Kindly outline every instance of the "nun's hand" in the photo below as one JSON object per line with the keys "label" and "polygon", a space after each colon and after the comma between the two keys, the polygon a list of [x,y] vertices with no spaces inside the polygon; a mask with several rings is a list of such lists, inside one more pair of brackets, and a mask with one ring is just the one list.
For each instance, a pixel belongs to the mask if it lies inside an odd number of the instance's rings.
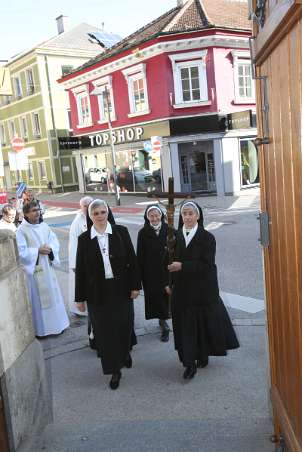
{"label": "nun's hand", "polygon": [[182,270],[182,263],[177,261],[173,261],[175,262],[172,262],[172,264],[168,265],[168,268],[169,272],[177,272]]}
{"label": "nun's hand", "polygon": [[86,310],[86,303],[84,302],[77,302],[77,307],[79,311],[84,313]]}
{"label": "nun's hand", "polygon": [[140,293],[140,291],[138,290],[132,290],[131,293],[130,298],[134,300],[135,299],[137,298]]}
{"label": "nun's hand", "polygon": [[170,296],[172,293],[172,289],[168,286],[166,286],[165,289],[166,293]]}

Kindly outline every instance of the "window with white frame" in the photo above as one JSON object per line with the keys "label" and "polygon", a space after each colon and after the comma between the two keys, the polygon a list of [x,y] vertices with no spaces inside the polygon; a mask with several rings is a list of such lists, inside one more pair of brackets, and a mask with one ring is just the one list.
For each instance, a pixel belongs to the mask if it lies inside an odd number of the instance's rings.
{"label": "window with white frame", "polygon": [[28,162],[28,179],[32,181],[34,179],[33,172],[33,164],[32,162]]}
{"label": "window with white frame", "polygon": [[30,95],[34,93],[34,85],[33,70],[31,69],[27,69],[26,72],[26,86],[27,94]]}
{"label": "window with white frame", "polygon": [[87,85],[75,88],[72,90],[75,96],[77,105],[78,119],[78,123],[77,127],[87,127],[92,125],[91,113],[89,96],[88,85]]}
{"label": "window with white frame", "polygon": [[172,65],[175,97],[174,108],[180,108],[196,106],[200,106],[211,103],[208,98],[208,90],[206,68],[206,60],[207,50],[193,52],[181,53],[169,55]]}
{"label": "window with white frame", "polygon": [[115,121],[116,119],[112,83],[112,77],[108,76],[97,80],[93,82],[94,89],[93,93],[97,95],[99,111],[99,123],[107,123],[110,118],[110,121]]}
{"label": "window with white frame", "polygon": [[45,162],[43,161],[39,161],[38,163],[39,175],[41,180],[46,179],[46,171]]}
{"label": "window with white frame", "polygon": [[250,52],[237,51],[233,51],[232,54],[233,58],[234,78],[234,103],[255,103],[255,88],[254,81],[252,77],[252,70],[250,56]]}
{"label": "window with white frame", "polygon": [[19,77],[14,77],[13,80],[14,88],[15,98],[18,99],[22,97],[22,90],[20,77],[18,76]]}
{"label": "window with white frame", "polygon": [[20,118],[20,126],[21,134],[22,138],[26,141],[28,140],[28,130],[26,117],[25,116]]}
{"label": "window with white frame", "polygon": [[11,139],[12,139],[17,136],[15,124],[14,120],[10,120],[9,123],[9,134]]}
{"label": "window with white frame", "polygon": [[40,124],[39,113],[32,113],[32,122],[33,136],[36,138],[40,138],[41,136],[41,129]]}
{"label": "window with white frame", "polygon": [[128,84],[128,92],[129,96],[130,112],[129,117],[141,115],[150,113],[148,97],[147,83],[146,72],[146,65],[147,64],[144,63],[128,68],[122,71],[125,77]]}
{"label": "window with white frame", "polygon": [[0,124],[0,141],[2,145],[5,145],[6,143],[6,137],[4,124]]}

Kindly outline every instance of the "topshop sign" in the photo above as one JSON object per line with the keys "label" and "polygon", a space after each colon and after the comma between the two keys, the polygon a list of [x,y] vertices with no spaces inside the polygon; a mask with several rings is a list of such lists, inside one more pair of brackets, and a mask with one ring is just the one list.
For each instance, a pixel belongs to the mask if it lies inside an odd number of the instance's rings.
{"label": "topshop sign", "polygon": [[100,133],[93,135],[89,135],[88,137],[90,141],[90,147],[101,146],[111,145],[111,136],[112,134],[112,144],[119,144],[136,141],[140,140],[145,130],[141,127],[133,127],[129,128],[113,130],[112,133],[108,132]]}

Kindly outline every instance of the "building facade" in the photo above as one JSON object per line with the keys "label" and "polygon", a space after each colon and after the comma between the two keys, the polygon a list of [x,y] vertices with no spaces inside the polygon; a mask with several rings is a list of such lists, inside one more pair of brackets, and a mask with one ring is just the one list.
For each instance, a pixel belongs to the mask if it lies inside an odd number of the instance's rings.
{"label": "building facade", "polygon": [[[11,59],[4,67],[9,70],[12,88],[10,95],[0,95],[0,137],[4,167],[4,184],[7,189],[11,189],[20,181],[26,182],[28,186],[36,190],[46,190],[51,185],[55,191],[71,190],[78,188],[78,177],[74,158],[69,150],[60,152],[58,145],[58,137],[69,136],[71,128],[69,102],[68,95],[57,81],[63,75],[100,53],[103,49],[99,43],[89,37],[88,33],[93,35],[100,30],[87,24],[81,24],[71,29],[66,29],[66,18],[61,16],[57,19],[58,35],[51,39]],[[25,143],[25,149],[17,155],[12,148],[12,140],[17,137],[22,137]]]}
{"label": "building facade", "polygon": [[251,34],[247,2],[219,0],[215,3],[208,0],[188,0],[178,3],[176,7],[63,78],[59,81],[69,93],[73,137],[69,140],[60,140],[60,148],[72,150],[76,157],[80,191],[110,191],[112,187],[112,143],[116,161],[117,179],[121,192],[143,192],[161,188],[166,190],[168,177],[173,175],[176,189],[188,192],[213,192],[220,195],[236,193],[243,187],[258,183],[258,164],[257,151],[252,141],[256,134],[255,121],[255,93],[250,62],[249,41]]}

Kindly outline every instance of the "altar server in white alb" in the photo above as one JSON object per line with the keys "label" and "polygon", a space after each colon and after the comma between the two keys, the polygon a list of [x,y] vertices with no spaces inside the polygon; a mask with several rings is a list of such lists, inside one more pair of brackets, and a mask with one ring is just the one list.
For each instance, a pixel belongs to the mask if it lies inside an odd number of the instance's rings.
{"label": "altar server in white alb", "polygon": [[93,198],[87,196],[80,199],[80,212],[76,216],[73,221],[70,228],[69,235],[69,302],[68,306],[71,313],[82,316],[85,315],[87,316],[87,309],[83,312],[79,311],[75,302],[75,277],[76,257],[78,242],[78,238],[81,234],[87,230],[87,212],[89,204],[93,201]]}
{"label": "altar server in white alb", "polygon": [[62,333],[69,325],[69,321],[65,307],[61,291],[55,274],[54,267],[60,265],[59,256],[59,243],[56,236],[45,222],[39,223],[40,213],[40,209],[37,201],[32,201],[23,206],[23,212],[24,218],[16,233],[17,242],[21,263],[25,270],[28,282],[30,299],[32,304],[33,321],[37,337],[43,337]]}

